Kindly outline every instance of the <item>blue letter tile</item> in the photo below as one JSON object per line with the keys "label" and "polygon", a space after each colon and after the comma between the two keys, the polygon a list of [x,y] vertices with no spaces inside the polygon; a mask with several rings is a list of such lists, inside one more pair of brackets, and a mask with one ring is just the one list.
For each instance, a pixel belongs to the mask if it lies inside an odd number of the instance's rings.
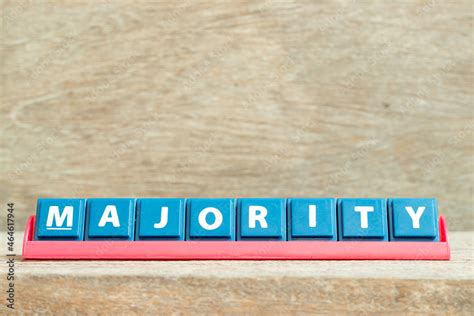
{"label": "blue letter tile", "polygon": [[331,198],[294,198],[289,200],[288,207],[289,216],[288,217],[289,224],[288,226],[289,230],[288,239],[310,239],[333,240],[337,240],[336,227],[336,208],[335,199]]}
{"label": "blue letter tile", "polygon": [[235,213],[235,206],[234,199],[224,198],[213,199],[209,198],[195,198],[187,200],[187,239],[235,240],[235,222],[236,218]]}
{"label": "blue letter tile", "polygon": [[71,198],[55,199],[46,198],[42,199],[38,199],[36,217],[35,240],[83,240],[84,236],[84,224],[86,199]]}
{"label": "blue letter tile", "polygon": [[137,200],[137,240],[153,240],[157,239],[166,240],[184,240],[185,214],[185,199],[181,198],[145,198]]}
{"label": "blue letter tile", "polygon": [[388,241],[388,228],[386,204],[386,199],[351,199],[347,198],[338,200],[339,240],[375,240]]}
{"label": "blue letter tile", "polygon": [[438,222],[438,212],[436,200],[431,198],[395,198],[389,200],[389,215],[391,223],[391,227],[390,234],[391,240],[398,241],[439,241]]}
{"label": "blue letter tile", "polygon": [[287,239],[286,232],[286,199],[276,198],[243,198],[238,200],[238,204],[239,240],[255,240],[262,239],[285,240]]}
{"label": "blue letter tile", "polygon": [[87,201],[87,224],[86,229],[87,239],[104,240],[134,240],[135,216],[135,199],[131,198],[94,198]]}

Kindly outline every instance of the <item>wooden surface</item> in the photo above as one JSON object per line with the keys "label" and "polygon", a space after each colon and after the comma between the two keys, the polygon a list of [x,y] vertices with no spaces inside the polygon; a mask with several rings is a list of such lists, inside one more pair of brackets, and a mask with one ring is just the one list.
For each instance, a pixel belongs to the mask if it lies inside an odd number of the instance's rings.
{"label": "wooden surface", "polygon": [[49,313],[67,308],[70,313],[85,314],[95,314],[103,312],[126,314],[133,313],[149,313],[170,314],[179,312],[189,314],[307,314],[388,314],[459,314],[470,315],[474,307],[473,233],[456,232],[451,234],[452,260],[448,261],[253,261],[132,262],[122,261],[22,261],[18,257],[16,286],[18,311],[28,312]]}
{"label": "wooden surface", "polygon": [[[472,1],[270,1],[234,1],[215,4],[205,1],[153,2],[1,1],[0,165],[0,199],[2,210],[7,202],[15,202],[17,231],[23,230],[27,217],[35,212],[36,197],[163,196],[333,196],[337,197],[394,196],[436,196],[451,231],[474,231],[473,212],[474,148],[471,135],[474,127]],[[103,306],[116,311],[144,312],[157,308],[167,314],[179,309],[188,312],[236,313],[243,311],[275,314],[352,311],[361,313],[410,312],[467,313],[472,310],[472,234],[451,234],[459,242],[453,262],[356,262],[212,262],[170,263],[79,262],[69,263],[28,262],[18,264],[18,300],[24,311],[50,311],[68,306],[77,311],[100,312]],[[463,241],[471,243],[467,252],[461,250]]]}
{"label": "wooden surface", "polygon": [[359,1],[255,1],[212,4],[206,1],[116,2],[2,1],[3,25],[1,32],[2,81],[0,117],[0,198],[17,204],[17,223],[23,228],[28,215],[34,214],[37,197],[158,196],[334,196],[338,197],[405,196],[437,197],[451,230],[473,230],[473,151],[472,132],[474,125],[472,47],[472,1],[406,1],[402,3]]}

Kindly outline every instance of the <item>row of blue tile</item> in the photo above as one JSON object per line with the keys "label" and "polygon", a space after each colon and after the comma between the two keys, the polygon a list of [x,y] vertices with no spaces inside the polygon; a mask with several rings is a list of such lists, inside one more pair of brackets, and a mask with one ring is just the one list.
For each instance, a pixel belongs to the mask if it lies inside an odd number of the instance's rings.
{"label": "row of blue tile", "polygon": [[429,198],[360,199],[348,198],[341,199],[327,198],[241,198],[237,199],[223,198],[193,198],[189,199],[177,198],[100,198],[82,199],[73,198],[69,199],[38,199],[35,235],[35,240],[283,240],[306,239],[322,240],[439,241],[437,200]]}

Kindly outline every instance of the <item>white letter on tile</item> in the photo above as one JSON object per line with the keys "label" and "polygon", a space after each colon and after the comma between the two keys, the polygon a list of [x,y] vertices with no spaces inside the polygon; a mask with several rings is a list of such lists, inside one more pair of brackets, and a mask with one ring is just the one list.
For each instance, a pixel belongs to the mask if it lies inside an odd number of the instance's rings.
{"label": "white letter on tile", "polygon": [[53,227],[53,220],[55,221],[56,225],[55,227],[61,227],[66,219],[67,219],[66,226],[68,227],[72,227],[73,225],[73,206],[65,206],[62,213],[60,215],[59,211],[59,207],[57,206],[50,206],[48,212],[48,214],[46,226],[49,227]]}
{"label": "white letter on tile", "polygon": [[154,226],[155,229],[159,229],[163,228],[167,225],[168,219],[168,207],[162,207],[161,210],[161,218],[159,223],[155,223]]}
{"label": "white letter on tile", "polygon": [[316,205],[309,205],[309,227],[316,227]]}
{"label": "white letter on tile", "polygon": [[260,225],[261,228],[268,228],[268,225],[265,219],[266,216],[268,212],[266,208],[262,206],[255,206],[251,205],[253,206],[249,206],[249,228],[256,228],[256,221],[258,221]]}
{"label": "white letter on tile", "polygon": [[[222,213],[216,208],[210,207],[208,207],[203,209],[200,213],[198,217],[198,219],[200,226],[207,230],[214,230],[218,228],[222,223],[223,219]],[[207,223],[206,218],[206,217],[208,213],[212,213],[213,214],[215,218],[214,223],[210,224]]]}
{"label": "white letter on tile", "polygon": [[414,212],[413,208],[410,206],[405,208],[412,220],[412,224],[414,229],[418,229],[420,228],[420,224],[419,221],[421,217],[424,212],[425,208],[424,206],[420,207],[418,207],[416,212]]}
{"label": "white letter on tile", "polygon": [[357,212],[360,212],[361,214],[361,228],[365,228],[364,229],[368,228],[368,212],[372,212],[374,211],[374,207],[370,206],[357,206],[353,209]]}
{"label": "white letter on tile", "polygon": [[120,224],[117,212],[116,207],[115,205],[107,205],[100,220],[98,226],[100,227],[104,227],[109,221],[115,227],[120,227]]}

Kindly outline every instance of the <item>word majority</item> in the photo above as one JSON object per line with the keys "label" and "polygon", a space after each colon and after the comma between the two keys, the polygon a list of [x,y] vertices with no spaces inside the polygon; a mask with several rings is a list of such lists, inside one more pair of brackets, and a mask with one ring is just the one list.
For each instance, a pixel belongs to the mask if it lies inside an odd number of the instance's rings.
{"label": "word majority", "polygon": [[105,240],[183,240],[217,240],[230,241],[263,240],[289,241],[294,240],[314,240],[341,241],[345,240],[370,241],[439,241],[438,216],[437,201],[431,198],[338,198],[203,198],[93,198],[89,199],[75,198],[38,198],[34,240],[68,240],[72,241]]}

